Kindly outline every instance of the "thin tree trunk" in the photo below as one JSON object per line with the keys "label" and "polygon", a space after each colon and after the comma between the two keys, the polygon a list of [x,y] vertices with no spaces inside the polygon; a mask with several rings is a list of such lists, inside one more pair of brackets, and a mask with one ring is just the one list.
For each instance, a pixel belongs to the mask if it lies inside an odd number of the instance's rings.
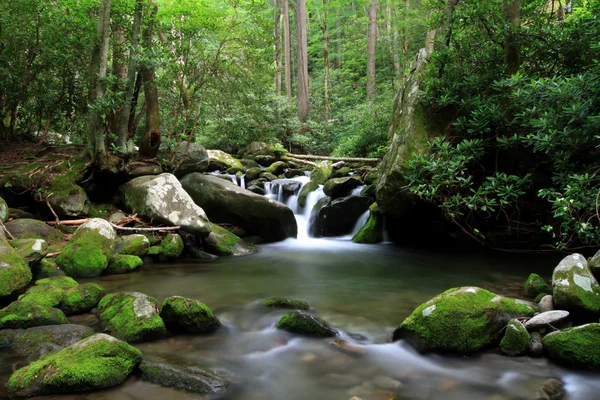
{"label": "thin tree trunk", "polygon": [[388,42],[388,47],[390,54],[392,60],[393,66],[394,77],[397,77],[400,69],[400,65],[398,53],[397,48],[396,37],[397,30],[396,32],[395,26],[393,29],[392,24],[393,18],[392,8],[388,5],[386,8],[387,16],[386,23],[386,27]]}
{"label": "thin tree trunk", "polygon": [[336,43],[337,51],[336,68],[341,70],[342,64],[342,53],[343,55],[342,43],[343,29],[341,13],[339,7],[336,10]]}
{"label": "thin tree trunk", "polygon": [[[112,72],[113,76],[118,77],[120,81],[127,79],[127,67],[125,64],[126,51],[125,50],[125,37],[123,33],[123,28],[114,23],[112,30],[113,36]],[[122,116],[122,110],[125,109],[125,104],[123,101],[117,109],[112,112],[108,119],[108,132],[114,134],[118,134],[118,130],[120,125],[120,120]],[[116,82],[112,88],[112,92],[119,92],[121,83],[120,82]],[[114,144],[119,145],[118,136]]]}
{"label": "thin tree trunk", "polygon": [[322,26],[324,45],[324,52],[323,54],[324,62],[324,116],[325,126],[327,127],[329,119],[330,104],[329,85],[330,62],[329,55],[329,33],[327,23],[327,4],[326,0],[322,0]]}
{"label": "thin tree trunk", "polygon": [[296,16],[297,36],[298,45],[297,43],[298,77],[298,118],[301,123],[305,123],[308,119],[309,107],[309,94],[308,57],[307,53],[306,0],[297,0]]}
{"label": "thin tree trunk", "polygon": [[273,0],[274,14],[273,18],[274,26],[274,41],[275,45],[274,54],[274,60],[276,68],[275,81],[275,92],[277,97],[281,96],[282,86],[282,57],[283,53],[282,49],[283,45],[282,34],[282,17],[281,13],[280,0]]}
{"label": "thin tree trunk", "polygon": [[286,98],[291,99],[292,95],[292,91],[291,64],[291,33],[290,29],[289,6],[289,0],[282,0],[282,7],[281,12],[283,19],[284,43],[284,56],[285,78]]}
{"label": "thin tree trunk", "polygon": [[427,33],[425,43],[425,47],[426,51],[430,54],[432,53],[434,49],[434,44],[436,35],[436,31],[437,30],[433,29],[432,30],[428,30]]}
{"label": "thin tree trunk", "polygon": [[504,45],[504,49],[506,65],[506,74],[510,76],[517,72],[520,67],[520,46],[516,30],[517,31],[520,25],[520,16],[521,0],[512,0],[504,5],[505,18],[506,18],[508,27]]}
{"label": "thin tree trunk", "polygon": [[[158,92],[155,80],[155,71],[153,66],[148,64],[143,67],[140,72],[142,75],[144,83],[144,90],[146,109],[146,125],[144,134],[140,143],[140,154],[146,157],[154,158],[158,152],[160,144],[161,137],[158,96]],[[151,7],[151,11],[148,25],[144,33],[145,48],[149,51],[152,47],[154,22],[158,11],[158,6],[154,0],[148,0]]]}
{"label": "thin tree trunk", "polygon": [[102,111],[96,108],[97,101],[103,98],[105,91],[105,81],[108,62],[108,55],[110,31],[111,0],[104,0],[99,7],[99,16],[96,31],[97,36],[92,50],[92,54],[90,66],[90,76],[91,82],[88,97],[88,147],[94,163],[102,165],[107,158],[107,154],[105,142],[105,122],[102,116]]}
{"label": "thin tree trunk", "polygon": [[370,104],[374,105],[376,82],[376,73],[375,69],[376,65],[376,53],[377,31],[377,14],[378,0],[372,0],[367,10],[368,18],[367,43],[367,98]]}
{"label": "thin tree trunk", "polygon": [[[137,107],[139,96],[142,87],[143,81],[143,77],[139,71],[136,76],[135,85],[132,99],[127,128],[128,134],[128,140],[134,137],[139,123],[136,118]],[[144,107],[140,114],[145,113],[145,109]],[[145,106],[145,101],[143,105]]]}

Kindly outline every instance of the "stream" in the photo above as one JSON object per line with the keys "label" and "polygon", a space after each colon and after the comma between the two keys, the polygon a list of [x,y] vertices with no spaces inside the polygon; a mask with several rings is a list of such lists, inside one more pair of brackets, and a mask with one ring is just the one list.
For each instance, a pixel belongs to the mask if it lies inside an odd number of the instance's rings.
{"label": "stream", "polygon": [[[168,264],[147,264],[135,273],[78,280],[102,284],[109,292],[138,291],[162,299],[174,295],[195,298],[207,304],[224,325],[214,333],[205,335],[180,335],[153,342],[136,345],[142,352],[201,367],[225,370],[232,384],[227,395],[205,397],[237,400],[308,399],[347,400],[354,396],[367,400],[392,398],[394,392],[397,399],[470,400],[534,399],[536,387],[552,376],[566,383],[567,399],[594,399],[600,390],[599,375],[563,369],[544,359],[503,357],[493,351],[469,358],[420,355],[401,342],[387,343],[388,334],[421,303],[451,287],[471,285],[479,286],[505,296],[522,297],[522,286],[530,272],[537,272],[547,279],[562,256],[558,255],[548,257],[401,248],[392,244],[364,245],[351,243],[350,237],[322,239],[308,238],[309,212],[298,211],[295,195],[285,200],[297,214],[299,238],[261,246],[259,253],[250,256],[221,258],[215,261],[184,261]],[[331,344],[332,339],[305,338],[275,329],[275,324],[286,311],[261,307],[258,302],[270,296],[283,296],[307,301],[318,315],[343,332],[340,339],[362,346],[359,354],[342,350]],[[45,397],[55,399],[193,399],[201,396],[144,382],[132,376],[123,385],[92,393]],[[3,384],[10,376],[12,364],[20,360],[7,349],[0,352],[0,376]],[[94,315],[88,314],[69,318],[74,322],[101,329]],[[307,202],[308,209],[323,195],[322,190],[310,194]],[[280,192],[272,189],[268,194],[276,199]]]}

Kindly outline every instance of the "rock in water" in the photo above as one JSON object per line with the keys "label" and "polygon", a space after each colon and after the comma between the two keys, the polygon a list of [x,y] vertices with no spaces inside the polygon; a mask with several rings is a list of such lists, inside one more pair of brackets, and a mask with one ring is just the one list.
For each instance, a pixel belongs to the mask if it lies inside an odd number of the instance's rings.
{"label": "rock in water", "polygon": [[383,239],[383,222],[384,224],[383,216],[380,212],[377,203],[373,203],[369,208],[370,213],[367,221],[363,227],[353,236],[352,241],[356,243],[370,244],[375,243],[380,243]]}
{"label": "rock in water", "polygon": [[503,354],[510,356],[520,356],[525,354],[529,347],[530,337],[529,333],[522,323],[516,319],[512,319],[507,325],[505,331],[504,336],[500,343],[500,349]]}
{"label": "rock in water", "polygon": [[352,176],[353,177],[346,177],[329,179],[324,185],[324,194],[334,199],[349,196],[354,189],[362,184],[360,178]]}
{"label": "rock in water", "polygon": [[486,290],[476,287],[462,287],[450,289],[419,306],[393,333],[393,340],[403,339],[421,352],[433,352],[471,354],[491,346],[498,344],[502,336],[503,330],[510,320],[519,317],[532,317],[534,312],[534,306],[518,300],[503,297]]}
{"label": "rock in water", "polygon": [[221,326],[220,321],[214,315],[208,306],[196,300],[185,298],[178,296],[173,296],[166,299],[162,305],[160,315],[168,329],[178,331],[183,331],[196,333],[209,332],[214,330]]}
{"label": "rock in water", "polygon": [[552,288],[538,275],[532,272],[529,276],[524,286],[525,293],[528,297],[535,298],[541,294],[552,294]]}
{"label": "rock in water", "polygon": [[559,331],[553,332],[545,336],[543,340],[543,346],[549,358],[556,363],[569,367],[598,371],[600,368],[600,345],[600,323],[593,323]]}
{"label": "rock in water", "polygon": [[351,232],[359,217],[368,210],[373,202],[370,198],[358,196],[350,196],[340,198],[330,201],[327,197],[318,201],[311,213],[311,217],[310,234],[315,237],[332,236],[340,236]]}
{"label": "rock in water", "polygon": [[25,287],[32,280],[32,274],[28,264],[22,256],[5,241],[0,240],[0,297],[9,295],[16,291]]}
{"label": "rock in water", "polygon": [[97,306],[104,295],[104,289],[99,285],[92,283],[87,283],[68,289],[65,293],[64,298],[61,305],[61,309],[68,315],[78,314],[90,311]]}
{"label": "rock in water", "polygon": [[262,301],[260,304],[267,307],[276,308],[295,309],[300,310],[308,310],[310,307],[308,303],[300,300],[296,300],[282,297],[272,297]]}
{"label": "rock in water", "polygon": [[[162,257],[166,259],[172,259],[176,258],[180,256],[184,249],[184,244],[182,239],[180,235],[176,234],[168,234],[164,236],[159,244],[152,246],[148,249],[148,255]],[[212,225],[210,228],[212,232]]]}
{"label": "rock in water", "polygon": [[224,171],[230,168],[236,168],[240,170],[245,170],[244,166],[239,161],[229,154],[223,151],[219,150],[208,150],[209,164],[207,169],[209,172],[218,171]]}
{"label": "rock in water", "polygon": [[79,285],[75,280],[70,277],[64,276],[57,276],[55,277],[51,277],[38,280],[35,283],[35,285],[49,285],[65,289],[73,288]]}
{"label": "rock in water", "polygon": [[128,210],[171,226],[181,226],[182,230],[205,237],[210,231],[210,226],[204,210],[197,205],[183,188],[175,176],[171,174],[166,173],[156,176],[145,176],[136,178],[121,186],[117,195],[118,202]]}
{"label": "rock in water", "polygon": [[105,334],[96,334],[73,344],[56,353],[47,356],[15,372],[11,377],[7,385],[9,392],[12,396],[25,397],[47,394],[76,392],[104,388],[120,384],[124,381],[141,359],[141,352],[128,344]]}
{"label": "rock in water", "polygon": [[326,321],[302,311],[294,311],[283,316],[278,322],[276,326],[279,329],[294,333],[312,336],[327,337],[331,337],[336,335],[337,331],[329,325]]}
{"label": "rock in water", "polygon": [[140,257],[133,255],[128,255],[118,254],[111,257],[109,264],[106,270],[107,273],[112,274],[124,274],[132,272],[143,265],[143,261]]}
{"label": "rock in water", "polygon": [[555,308],[570,311],[576,319],[590,320],[597,319],[600,314],[600,286],[588,268],[586,259],[581,254],[573,254],[564,258],[555,269],[552,276],[553,296]]}
{"label": "rock in water", "polygon": [[114,248],[115,242],[117,236],[115,231],[108,221],[98,218],[94,218],[80,226],[76,231],[71,240],[56,259],[56,263],[64,270],[67,275],[75,277],[94,277],[100,275],[107,267]]}
{"label": "rock in water", "polygon": [[65,293],[65,289],[50,285],[37,285],[28,289],[26,293],[20,296],[17,300],[32,303],[48,307],[58,307],[63,300]]}
{"label": "rock in water", "polygon": [[29,361],[36,361],[46,354],[59,351],[66,347],[94,334],[93,329],[84,326],[71,324],[66,324],[62,325],[54,325],[35,327],[24,330],[19,335],[12,344],[12,349],[19,354],[27,357]]}
{"label": "rock in water", "polygon": [[222,256],[239,256],[252,254],[258,251],[256,247],[223,228],[215,224],[212,224],[212,230],[208,237],[203,240],[204,244],[208,250]]}
{"label": "rock in water", "polygon": [[257,235],[267,242],[283,240],[289,237],[297,237],[297,224],[292,210],[283,204],[239,187],[229,182],[214,176],[193,173],[184,177],[181,181],[183,187],[198,205],[204,209],[212,222],[217,223],[226,223],[241,227],[250,235]]}
{"label": "rock in water", "polygon": [[132,255],[140,257],[144,257],[148,252],[150,246],[150,242],[146,236],[139,234],[134,234],[130,235],[121,236],[116,240],[115,247],[113,253],[117,255]]}
{"label": "rock in water", "polygon": [[61,310],[32,303],[17,301],[11,304],[0,311],[0,329],[22,329],[39,326],[48,325],[57,325],[69,323],[65,315]]}
{"label": "rock in water", "polygon": [[98,306],[98,317],[108,330],[115,336],[129,342],[135,342],[162,337],[166,332],[165,324],[159,315],[159,306],[157,300],[144,294],[135,292],[120,293],[110,294],[102,298]]}

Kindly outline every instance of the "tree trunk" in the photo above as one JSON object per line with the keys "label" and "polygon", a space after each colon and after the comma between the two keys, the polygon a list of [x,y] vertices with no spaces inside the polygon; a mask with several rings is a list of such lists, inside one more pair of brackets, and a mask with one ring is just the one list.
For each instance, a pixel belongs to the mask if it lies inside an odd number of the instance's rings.
{"label": "tree trunk", "polygon": [[337,54],[336,65],[335,63],[337,69],[341,69],[342,65],[342,53],[343,55],[342,43],[343,29],[341,13],[339,6],[336,10],[336,40]]}
{"label": "tree trunk", "polygon": [[324,51],[323,55],[324,61],[324,105],[324,118],[325,126],[327,127],[329,119],[330,104],[329,93],[329,73],[330,69],[329,50],[329,35],[327,23],[327,4],[326,0],[322,0],[322,26],[324,45]]}
{"label": "tree trunk", "polygon": [[281,12],[283,19],[284,43],[284,56],[285,78],[286,97],[290,100],[292,96],[291,71],[291,33],[290,29],[289,8],[289,0],[282,0],[281,6],[282,6]]}
{"label": "tree trunk", "polygon": [[95,107],[98,101],[103,98],[105,91],[105,81],[108,62],[108,57],[110,30],[111,0],[103,0],[99,8],[99,16],[96,31],[96,36],[92,52],[90,67],[90,77],[91,81],[88,96],[88,148],[94,163],[102,165],[107,158],[107,154],[105,140],[106,135],[105,130],[105,122],[102,116],[103,112]]}
{"label": "tree trunk", "polygon": [[[111,90],[114,93],[120,91],[121,82],[127,78],[127,67],[125,63],[126,51],[125,37],[123,33],[123,27],[113,24],[112,30],[113,36],[112,72],[113,76],[118,77],[119,81],[115,82]],[[125,109],[125,104],[123,101],[111,114],[108,119],[108,133],[117,135],[122,115],[122,110]],[[115,145],[119,146],[118,136],[115,141]]]}
{"label": "tree trunk", "polygon": [[512,0],[507,3],[506,2],[504,7],[505,17],[507,21],[507,32],[504,45],[504,49],[506,66],[506,75],[511,76],[519,70],[520,66],[520,46],[517,34],[520,24],[520,16],[521,0]]}
{"label": "tree trunk", "polygon": [[398,52],[397,47],[397,29],[392,26],[393,16],[392,8],[388,5],[386,8],[387,13],[386,26],[388,42],[388,47],[392,61],[393,65],[394,79],[398,76],[400,68],[400,61]]}
{"label": "tree trunk", "polygon": [[298,72],[298,118],[301,123],[305,123],[308,119],[309,107],[309,94],[308,57],[307,53],[306,0],[297,0],[296,16],[297,36],[298,45],[297,46]]}
{"label": "tree trunk", "polygon": [[[137,105],[137,95],[134,102],[134,96],[136,85],[137,60],[139,48],[139,43],[141,30],[144,0],[136,0],[133,25],[130,41],[131,46],[130,55],[127,72],[127,81],[125,93],[124,104],[122,108],[117,133],[118,137],[117,145],[121,148],[124,153],[129,153],[133,152],[133,131],[128,128],[135,118],[135,109]],[[137,92],[139,93],[139,87]]]}
{"label": "tree trunk", "polygon": [[378,0],[372,0],[367,10],[368,18],[367,43],[367,98],[370,104],[373,105],[375,97],[376,77],[376,73],[375,69],[376,65],[376,53],[377,31],[377,14]]}
{"label": "tree trunk", "polygon": [[[140,154],[146,157],[154,158],[158,152],[161,140],[161,136],[159,112],[158,93],[155,80],[155,72],[154,68],[150,63],[142,67],[140,72],[143,78],[146,109],[146,125],[144,134],[140,143]],[[144,33],[145,48],[149,51],[152,47],[154,22],[158,11],[158,6],[155,0],[148,0],[152,10],[150,14],[148,25]]]}
{"label": "tree trunk", "polygon": [[274,40],[275,44],[274,55],[274,60],[276,68],[275,81],[275,93],[277,97],[281,96],[282,88],[282,59],[283,53],[282,49],[283,45],[282,36],[282,17],[281,13],[280,0],[273,0],[274,14],[273,18],[274,26]]}

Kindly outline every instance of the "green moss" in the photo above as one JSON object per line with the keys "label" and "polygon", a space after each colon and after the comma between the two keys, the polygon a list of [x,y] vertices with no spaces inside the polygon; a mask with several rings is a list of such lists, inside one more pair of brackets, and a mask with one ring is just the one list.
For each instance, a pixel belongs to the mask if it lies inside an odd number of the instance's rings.
{"label": "green moss", "polygon": [[0,311],[0,329],[12,329],[27,328],[36,326],[49,325],[67,324],[68,320],[62,311],[55,308],[48,307],[29,302],[15,301]]}
{"label": "green moss", "polygon": [[540,302],[547,294],[543,293],[541,293],[537,295],[534,300],[534,304],[535,302],[536,304]]}
{"label": "green moss", "polygon": [[112,241],[94,230],[89,230],[71,241],[56,259],[57,264],[64,270],[67,275],[77,277],[94,277],[100,275],[101,272],[105,270],[108,265],[108,257],[112,252]]}
{"label": "green moss", "polygon": [[351,172],[351,168],[346,166],[347,167],[343,167],[333,172],[332,177],[335,178],[341,178],[346,176]]}
{"label": "green moss", "polygon": [[383,240],[383,217],[379,210],[377,203],[373,203],[370,208],[370,214],[368,219],[364,226],[356,233],[352,239],[353,242],[367,244],[378,243]]}
{"label": "green moss", "polygon": [[141,351],[123,342],[102,334],[97,334],[76,343],[58,352],[47,355],[41,359],[19,370],[12,375],[7,385],[9,391],[12,395],[23,396],[63,392],[79,391],[109,387],[122,383],[141,359]]}
{"label": "green moss", "polygon": [[57,277],[53,277],[41,279],[36,281],[34,285],[50,285],[64,289],[68,289],[80,285],[73,278],[66,276],[59,276]]}
{"label": "green moss", "polygon": [[104,290],[102,286],[92,283],[87,283],[68,289],[65,293],[61,306],[61,309],[68,315],[83,313],[89,311],[98,305],[104,294]]}
{"label": "green moss", "polygon": [[525,283],[524,287],[525,293],[528,297],[534,298],[541,294],[552,294],[552,288],[538,275],[532,272],[529,276]]}
{"label": "green moss", "polygon": [[49,285],[42,285],[40,286],[34,286],[27,290],[27,292],[19,297],[19,301],[28,302],[37,304],[48,307],[55,307],[59,306],[63,299],[65,294],[65,290],[61,288],[55,286]]}
{"label": "green moss", "polygon": [[158,313],[159,306],[156,299],[139,293],[132,292],[130,293],[122,293],[110,294],[102,298],[98,306],[98,317],[113,335],[127,341],[139,341],[162,336],[166,331],[165,325]]}
{"label": "green moss", "polygon": [[326,182],[332,174],[332,170],[329,163],[325,163],[317,166],[311,171],[311,181],[321,185],[326,183]]}
{"label": "green moss", "polygon": [[176,234],[166,234],[163,238],[159,245],[154,246],[150,247],[148,251],[148,255],[162,256],[166,258],[176,258],[180,256],[183,251],[184,247],[183,241],[180,235]]}
{"label": "green moss", "polygon": [[317,182],[311,181],[310,181],[302,187],[298,197],[298,205],[303,208],[306,206],[306,201],[309,194],[315,191],[319,188],[319,184]]}
{"label": "green moss", "polygon": [[376,185],[378,180],[378,169],[375,168],[368,171],[365,175],[363,181],[364,179],[365,184],[370,185]]}
{"label": "green moss", "polygon": [[278,175],[282,174],[287,167],[286,163],[282,161],[278,161],[265,168],[264,171],[266,173],[270,173],[274,175]]}
{"label": "green moss", "polygon": [[56,264],[51,260],[47,258],[43,258],[37,266],[34,267],[34,278],[39,280],[40,279],[51,277],[64,276],[64,272],[58,268]]}
{"label": "green moss", "polygon": [[9,295],[16,291],[25,287],[32,280],[32,274],[27,262],[23,258],[20,254],[9,245],[0,241],[0,297]]}
{"label": "green moss", "polygon": [[[553,273],[552,279],[554,287],[553,296],[554,303],[557,308],[569,311],[573,317],[589,320],[593,316],[596,320],[600,314],[600,287],[585,264],[583,269],[577,265],[582,263],[586,264],[585,258],[577,253],[564,258],[555,269]],[[583,286],[577,284],[575,280],[576,276],[579,278],[589,279],[591,291]],[[568,284],[561,284],[566,281]]]}
{"label": "green moss", "polygon": [[107,273],[112,274],[124,274],[129,273],[133,271],[143,265],[143,261],[140,257],[133,255],[113,255],[106,270]]}
{"label": "green moss", "polygon": [[255,252],[256,248],[234,234],[223,228],[215,224],[211,224],[211,232],[208,237],[204,239],[204,243],[208,251],[209,251],[222,256],[240,255],[249,254]]}
{"label": "green moss", "polygon": [[310,307],[308,303],[300,300],[296,300],[282,297],[271,297],[261,302],[261,305],[268,307],[279,308],[283,308],[303,310],[308,310]]}
{"label": "green moss", "polygon": [[[132,255],[140,257],[147,255],[149,247],[151,245],[149,240],[146,236],[138,234],[129,235],[118,238],[115,245],[114,254],[128,255]],[[152,236],[154,244],[159,242]]]}
{"label": "green moss", "polygon": [[311,336],[328,337],[335,336],[337,332],[328,323],[321,319],[301,311],[294,311],[283,316],[277,323],[276,328],[288,331],[294,333],[302,334]]}
{"label": "green moss", "polygon": [[522,323],[517,320],[511,320],[506,327],[504,335],[500,343],[500,349],[502,353],[511,356],[515,356],[524,355],[528,349],[530,340],[530,336],[527,330]]}
{"label": "green moss", "polygon": [[597,371],[600,370],[600,346],[598,346],[600,339],[600,324],[593,323],[552,333],[544,337],[543,344],[545,350],[549,358],[556,363],[570,367]]}
{"label": "green moss", "polygon": [[207,332],[212,331],[221,326],[220,321],[214,315],[208,306],[198,301],[177,296],[166,298],[162,305],[160,315],[168,329],[178,331],[182,330],[189,332]]}

